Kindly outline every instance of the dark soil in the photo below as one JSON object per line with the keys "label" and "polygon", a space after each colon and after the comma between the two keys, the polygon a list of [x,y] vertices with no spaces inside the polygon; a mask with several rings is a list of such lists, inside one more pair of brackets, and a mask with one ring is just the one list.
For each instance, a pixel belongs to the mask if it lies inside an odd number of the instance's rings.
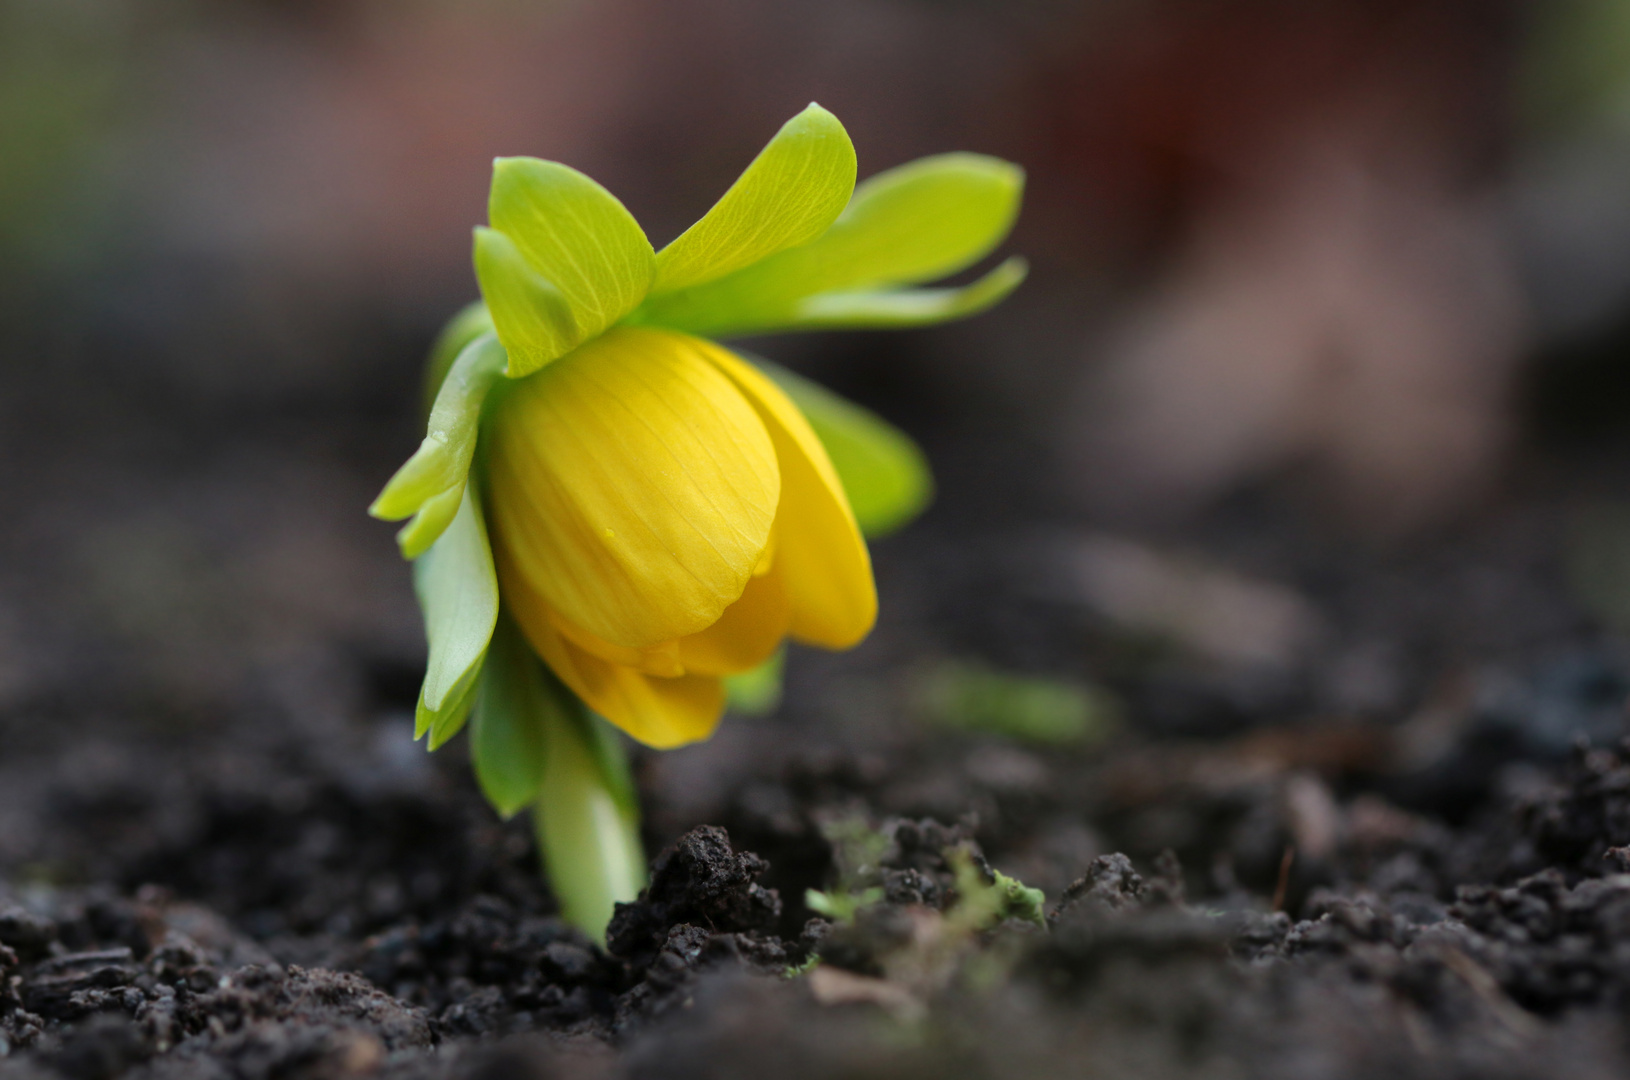
{"label": "dark soil", "polygon": [[[117,1077],[866,1077],[1481,1078],[1630,1076],[1630,746],[1625,739],[1630,666],[1625,649],[1570,594],[1564,562],[1573,502],[1514,494],[1460,531],[1387,554],[1352,545],[1250,501],[1219,510],[1186,549],[1297,590],[1323,622],[1306,648],[1276,664],[1242,667],[1111,623],[1060,586],[1079,533],[1063,526],[993,533],[951,508],[878,551],[887,620],[853,657],[795,656],[784,710],[770,719],[732,718],[707,746],[637,758],[654,869],[647,895],[619,911],[604,952],[559,920],[524,821],[500,822],[478,797],[458,744],[430,757],[409,739],[417,663],[412,637],[351,637],[178,709],[97,686],[11,700],[0,720],[0,1076],[108,1080]],[[970,654],[1011,669],[1096,680],[1122,701],[1124,722],[1104,739],[1066,748],[931,726],[918,702],[924,664]],[[981,902],[993,867],[1047,893],[1045,926]],[[878,900],[847,921],[816,916],[807,889]]]}

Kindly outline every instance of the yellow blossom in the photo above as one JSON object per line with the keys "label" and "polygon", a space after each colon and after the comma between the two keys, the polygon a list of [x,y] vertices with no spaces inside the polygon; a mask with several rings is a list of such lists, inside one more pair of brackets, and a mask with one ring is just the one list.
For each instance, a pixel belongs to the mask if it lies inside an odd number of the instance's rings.
{"label": "yellow blossom", "polygon": [[597,712],[649,746],[670,747],[708,736],[724,707],[721,677],[749,670],[771,658],[786,637],[830,648],[848,648],[863,638],[876,618],[876,597],[867,550],[828,456],[800,412],[770,380],[719,345],[666,329],[618,328],[514,386],[492,412],[487,463],[491,523],[501,593],[529,642],[563,681]]}
{"label": "yellow blossom", "polygon": [[[868,517],[881,531],[917,511],[928,483],[915,448],[888,425],[794,376],[746,360],[698,334],[925,325],[975,313],[1002,299],[1024,276],[1023,261],[1011,258],[968,286],[911,288],[965,267],[988,253],[1012,226],[1022,175],[1012,165],[966,153],[922,159],[855,185],[855,151],[837,118],[814,104],[791,120],[711,210],[671,244],[655,252],[627,209],[593,180],[561,164],[523,157],[496,161],[487,227],[476,229],[475,263],[484,298],[452,323],[430,373],[437,390],[425,442],[375,501],[376,516],[412,519],[398,538],[415,567],[432,650],[418,721],[435,746],[453,734],[482,699],[477,684],[502,609],[558,678],[594,710],[643,743],[666,748],[707,737],[725,707],[724,679],[764,664],[787,638],[828,648],[848,648],[864,638],[877,614],[869,557],[845,486],[868,495]],[[841,452],[848,476],[835,467],[827,446]]]}

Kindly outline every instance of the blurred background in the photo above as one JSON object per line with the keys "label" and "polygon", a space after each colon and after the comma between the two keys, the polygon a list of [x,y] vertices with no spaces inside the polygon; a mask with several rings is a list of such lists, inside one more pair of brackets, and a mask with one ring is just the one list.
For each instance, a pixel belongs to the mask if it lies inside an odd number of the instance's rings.
{"label": "blurred background", "polygon": [[336,724],[358,709],[410,710],[424,647],[405,565],[364,507],[418,440],[419,366],[439,324],[476,293],[468,255],[494,155],[529,154],[570,162],[618,193],[661,246],[702,213],[784,120],[815,99],[846,122],[866,175],[926,153],[970,149],[1021,162],[1030,186],[1011,249],[1032,260],[1032,279],[995,313],[930,332],[786,337],[753,344],[894,420],[924,444],[939,476],[939,502],[919,524],[876,547],[885,623],[852,657],[795,657],[786,710],[856,730],[885,721],[943,659],[1107,689],[1142,732],[1213,733],[1263,721],[1418,720],[1428,704],[1494,716],[1511,693],[1558,702],[1524,737],[1562,747],[1577,729],[1619,728],[1629,681],[1616,628],[1630,620],[1630,4],[1607,0],[326,0],[0,0],[0,703],[11,742],[60,718],[102,715],[183,732],[238,714]]}

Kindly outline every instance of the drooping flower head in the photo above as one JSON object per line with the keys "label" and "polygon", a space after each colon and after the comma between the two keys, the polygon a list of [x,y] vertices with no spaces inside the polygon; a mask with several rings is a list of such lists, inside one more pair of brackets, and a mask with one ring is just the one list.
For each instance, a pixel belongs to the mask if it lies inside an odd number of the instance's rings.
{"label": "drooping flower head", "polygon": [[[967,153],[922,159],[855,186],[855,151],[836,117],[814,105],[788,122],[710,212],[658,253],[623,205],[590,178],[561,164],[522,157],[496,161],[486,227],[475,230],[475,264],[483,299],[452,323],[431,366],[435,393],[426,440],[373,504],[376,517],[412,519],[398,536],[424,608],[431,653],[419,708],[419,728],[436,746],[461,727],[478,695],[476,765],[498,773],[524,758],[525,731],[513,719],[533,690],[514,668],[534,654],[588,707],[643,743],[666,748],[708,737],[725,707],[723,680],[766,664],[787,638],[837,650],[857,644],[872,627],[878,606],[862,527],[887,527],[916,511],[927,493],[907,442],[871,416],[786,372],[742,359],[709,337],[803,329],[919,326],[973,314],[997,302],[1023,279],[1023,262],[1011,258],[968,286],[913,288],[973,265],[1006,237],[1016,211],[1023,177],[1014,165]],[[537,777],[483,777],[485,787],[522,806]]]}

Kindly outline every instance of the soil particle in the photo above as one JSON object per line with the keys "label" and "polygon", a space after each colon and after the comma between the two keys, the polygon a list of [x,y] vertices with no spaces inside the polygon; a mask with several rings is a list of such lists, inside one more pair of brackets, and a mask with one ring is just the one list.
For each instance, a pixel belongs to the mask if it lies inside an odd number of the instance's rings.
{"label": "soil particle", "polygon": [[[8,947],[9,993],[0,1010],[0,1041],[10,1050],[35,1047],[35,1061],[75,1080],[111,1077],[158,1054],[171,1064],[194,1059],[208,1076],[216,1059],[231,1059],[238,1075],[271,1076],[296,1065],[317,1076],[319,1062],[335,1076],[355,1072],[365,1060],[379,1061],[386,1051],[424,1049],[431,1044],[431,1030],[424,1013],[384,993],[356,974],[232,963],[241,957],[266,956],[254,943],[235,939],[224,923],[191,905],[168,903],[160,891],[148,890],[129,900],[50,893],[38,898],[55,916],[12,909],[11,925],[29,927],[30,960],[20,960]],[[182,925],[201,933],[203,943],[183,933]],[[93,946],[70,951],[66,942]]]}
{"label": "soil particle", "polygon": [[1542,1015],[1555,1015],[1567,1006],[1600,1003],[1620,1009],[1630,1005],[1630,952],[1625,945],[1630,929],[1630,876],[1621,875],[1584,881],[1570,888],[1561,872],[1552,870],[1524,879],[1512,887],[1464,886],[1450,911],[1480,936],[1471,951],[1516,1002]]}
{"label": "soil particle", "polygon": [[402,924],[365,940],[350,962],[376,985],[429,1010],[437,1032],[447,1037],[480,1036],[527,1030],[540,1026],[566,1030],[610,1014],[612,997],[629,979],[624,967],[600,954],[582,934],[554,917],[529,914],[496,897],[478,895],[444,918]]}
{"label": "soil particle", "polygon": [[1112,911],[1124,910],[1138,906],[1146,890],[1143,879],[1134,870],[1130,860],[1125,855],[1117,853],[1096,858],[1085,875],[1075,881],[1065,890],[1053,912],[1049,916],[1049,921],[1055,923],[1064,915],[1079,907],[1094,907]]}
{"label": "soil particle", "polygon": [[654,859],[650,884],[632,904],[619,904],[608,930],[608,951],[624,961],[638,980],[617,1001],[613,1030],[624,1039],[643,1024],[678,1008],[687,1008],[697,973],[724,968],[777,976],[786,969],[791,959],[787,946],[773,933],[782,913],[779,894],[756,883],[770,865],[755,854],[735,850],[725,829],[704,825],[685,834]]}
{"label": "soil particle", "polygon": [[55,925],[49,921],[38,917],[15,905],[0,906],[0,944],[13,952],[13,964],[17,958],[34,960],[47,955],[56,934]]}
{"label": "soil particle", "polygon": [[1561,867],[1571,876],[1596,876],[1616,869],[1609,851],[1630,843],[1630,765],[1625,760],[1630,748],[1577,748],[1560,782],[1541,789],[1521,809],[1521,830],[1534,849],[1528,858],[1538,865]]}
{"label": "soil particle", "polygon": [[724,828],[704,825],[689,832],[657,856],[652,866],[651,882],[635,903],[619,905],[608,930],[608,951],[626,959],[638,969],[650,966],[659,952],[681,955],[687,950],[682,944],[675,954],[670,928],[690,924],[717,933],[774,931],[783,907],[778,892],[756,884],[770,864],[755,854],[735,851]]}

